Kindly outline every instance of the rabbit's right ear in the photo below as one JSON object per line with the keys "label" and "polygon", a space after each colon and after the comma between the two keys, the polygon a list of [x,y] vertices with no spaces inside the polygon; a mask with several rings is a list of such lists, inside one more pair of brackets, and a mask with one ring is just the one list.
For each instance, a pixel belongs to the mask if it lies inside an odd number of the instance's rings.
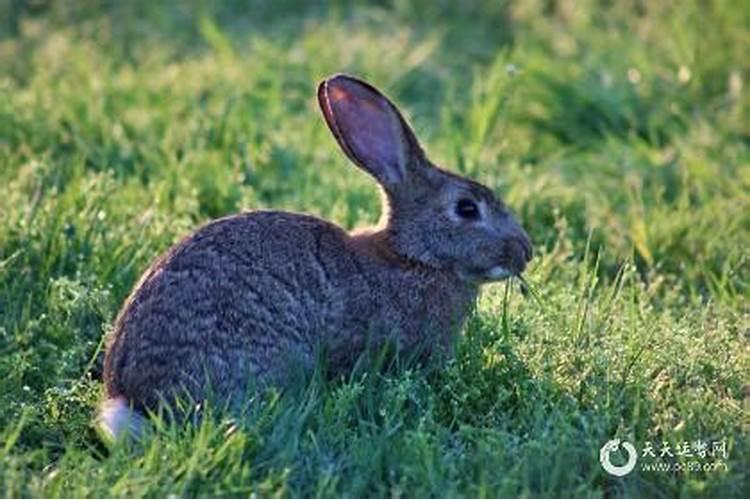
{"label": "rabbit's right ear", "polygon": [[344,152],[352,161],[375,177],[384,187],[388,188],[404,182],[408,176],[408,170],[425,157],[412,131],[395,106],[379,91],[365,82],[349,76],[339,74],[325,80],[318,86],[318,101],[328,126]]}

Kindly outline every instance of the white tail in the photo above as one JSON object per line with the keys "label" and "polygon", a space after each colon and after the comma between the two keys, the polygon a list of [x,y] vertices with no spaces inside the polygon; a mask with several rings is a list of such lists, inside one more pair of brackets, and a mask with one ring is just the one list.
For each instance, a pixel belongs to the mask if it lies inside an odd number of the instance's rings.
{"label": "white tail", "polygon": [[125,397],[116,397],[103,402],[100,409],[99,421],[98,423],[101,430],[112,440],[118,440],[124,435],[128,435],[133,438],[138,438],[142,434],[144,423],[144,417],[130,407]]}

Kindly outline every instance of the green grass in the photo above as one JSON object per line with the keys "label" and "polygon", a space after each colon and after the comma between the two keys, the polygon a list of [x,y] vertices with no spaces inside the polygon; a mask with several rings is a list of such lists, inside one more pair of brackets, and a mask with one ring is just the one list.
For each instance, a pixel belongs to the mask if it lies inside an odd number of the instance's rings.
{"label": "green grass", "polygon": [[[750,293],[750,6],[745,1],[679,1],[355,2],[52,2],[0,0],[0,217],[0,495],[5,496],[719,496],[740,497],[749,495]],[[196,427],[162,426],[140,444],[106,449],[90,426],[101,391],[101,341],[126,295],[148,263],[179,238],[208,219],[245,209],[266,207],[311,212],[351,228],[378,220],[378,199],[373,184],[341,155],[314,106],[316,81],[338,70],[361,75],[386,90],[406,111],[434,160],[492,186],[514,208],[538,250],[527,276],[533,293],[522,295],[515,284],[486,287],[452,361],[436,372],[410,369],[358,372],[345,380],[319,381],[253,402],[251,416],[233,424],[219,411]],[[672,473],[637,470],[621,479],[607,474],[598,463],[599,447],[613,436],[644,443],[727,440],[726,468],[708,472]]]}

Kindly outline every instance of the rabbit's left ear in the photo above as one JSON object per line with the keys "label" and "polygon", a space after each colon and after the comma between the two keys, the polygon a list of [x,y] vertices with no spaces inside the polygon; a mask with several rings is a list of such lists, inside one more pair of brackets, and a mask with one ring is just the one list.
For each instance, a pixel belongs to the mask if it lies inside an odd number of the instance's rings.
{"label": "rabbit's left ear", "polygon": [[328,126],[344,152],[354,163],[372,175],[386,188],[392,188],[406,180],[410,165],[423,159],[424,155],[412,131],[395,106],[379,91],[365,82],[346,75],[336,75],[321,82],[318,88],[318,101]]}

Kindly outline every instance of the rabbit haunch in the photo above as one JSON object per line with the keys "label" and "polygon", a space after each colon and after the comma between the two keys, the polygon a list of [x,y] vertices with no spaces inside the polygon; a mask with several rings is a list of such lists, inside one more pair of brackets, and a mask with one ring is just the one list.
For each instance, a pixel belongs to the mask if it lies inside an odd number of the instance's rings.
{"label": "rabbit haunch", "polygon": [[345,154],[379,183],[384,193],[384,215],[378,227],[349,233],[330,222],[308,215],[276,211],[254,211],[212,221],[171,248],[147,270],[120,311],[108,343],[104,369],[107,400],[103,406],[102,425],[114,437],[129,427],[126,411],[152,409],[186,395],[197,402],[209,396],[240,406],[249,389],[288,383],[297,374],[311,372],[322,355],[329,373],[347,373],[362,353],[392,341],[403,352],[420,359],[447,354],[482,283],[521,273],[531,256],[531,242],[503,204],[484,186],[436,167],[425,156],[409,126],[392,103],[369,84],[348,76],[338,74],[319,85],[318,98],[325,120]]}

